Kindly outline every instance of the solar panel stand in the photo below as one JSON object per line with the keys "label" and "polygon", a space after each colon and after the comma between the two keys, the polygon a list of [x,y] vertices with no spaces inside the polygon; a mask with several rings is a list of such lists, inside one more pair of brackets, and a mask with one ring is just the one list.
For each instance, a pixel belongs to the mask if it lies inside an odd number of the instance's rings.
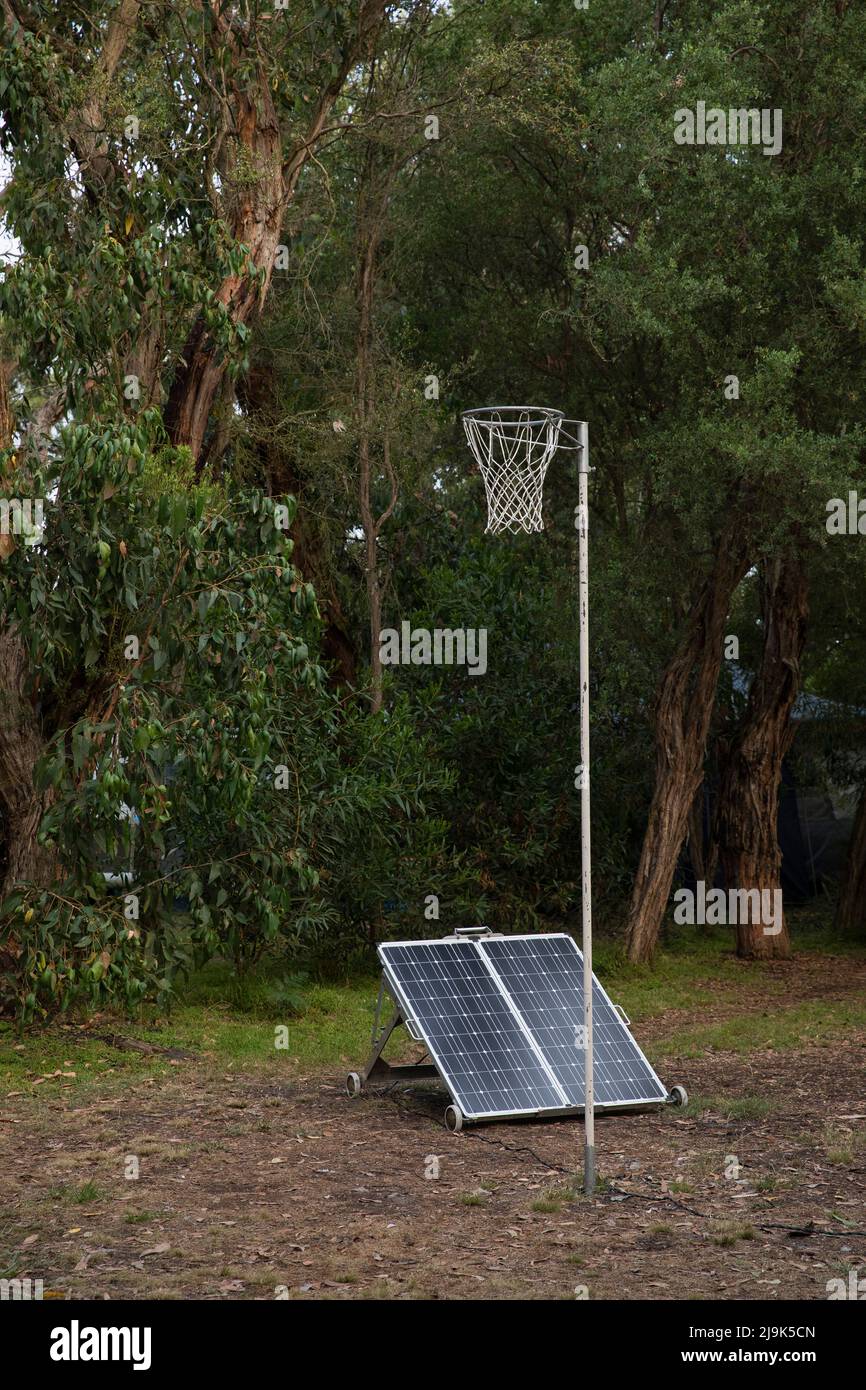
{"label": "solar panel stand", "polygon": [[[386,1025],[382,1026],[381,1019],[386,980],[383,972],[380,982],[371,1038],[372,1051],[367,1063],[361,1072],[350,1072],[346,1079],[346,1092],[351,1098],[361,1094],[370,1080],[384,1083],[422,1079],[443,1079],[437,1067],[432,1063],[396,1064],[386,1061],[382,1055],[384,1049],[396,1028],[404,1026],[414,1042],[423,1042],[423,1038],[415,1034],[411,1021],[397,1005]],[[456,940],[486,938],[502,935],[485,926],[457,927],[453,934],[443,940]],[[446,1110],[446,1122],[451,1130],[462,1130],[462,1113],[455,1103]]]}
{"label": "solar panel stand", "polygon": [[405,1027],[414,1041],[424,1042],[420,1037],[416,1037],[401,1009],[395,1008],[388,1022],[381,1027],[381,1009],[385,984],[384,974],[380,986],[373,1029],[371,1054],[366,1065],[360,1073],[350,1072],[346,1080],[347,1094],[351,1097],[361,1094],[370,1080],[386,1084],[390,1082],[439,1078],[439,1072],[432,1063],[396,1064],[386,1061],[382,1055],[383,1050],[396,1029],[401,1026]]}

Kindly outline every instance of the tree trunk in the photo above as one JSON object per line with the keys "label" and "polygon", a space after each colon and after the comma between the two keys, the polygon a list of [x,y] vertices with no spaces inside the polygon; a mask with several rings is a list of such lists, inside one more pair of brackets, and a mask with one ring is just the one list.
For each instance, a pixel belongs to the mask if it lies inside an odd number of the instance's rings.
{"label": "tree trunk", "polygon": [[9,386],[15,362],[0,357],[0,450],[5,450],[11,446],[14,428],[14,422],[11,409],[9,394]]}
{"label": "tree trunk", "polygon": [[705,799],[703,779],[690,808],[687,824],[688,848],[695,879],[706,883],[708,887],[714,884],[718,858],[717,846],[714,837],[712,823],[705,834],[704,821]]}
{"label": "tree trunk", "polygon": [[[34,785],[34,767],[43,750],[43,738],[36,710],[27,690],[30,667],[28,655],[13,622],[0,616],[0,899],[7,894],[15,883],[26,879],[45,887],[59,877],[60,867],[55,852],[37,843],[37,834],[43,815],[54,799],[54,791],[38,793]],[[15,425],[8,395],[8,383],[13,365],[2,361],[0,365],[0,451],[11,447]],[[58,402],[50,397],[31,423],[29,442],[37,455],[43,447]],[[11,537],[0,537],[0,564],[15,547]]]}
{"label": "tree trunk", "polygon": [[[231,219],[231,235],[249,249],[250,265],[264,276],[260,284],[247,273],[227,275],[214,296],[235,326],[247,326],[267,293],[278,248],[286,203],[281,160],[281,134],[266,74],[259,72],[255,90],[246,93],[234,88],[235,152],[231,165],[246,171]],[[176,372],[163,415],[167,431],[174,445],[190,447],[195,460],[199,460],[211,410],[227,369],[228,358],[215,341],[203,317],[196,319],[183,352],[184,366]]]}
{"label": "tree trunk", "polygon": [[837,906],[836,925],[839,930],[866,938],[866,787],[864,787],[857,810],[848,851],[846,866]]}
{"label": "tree trunk", "polygon": [[630,961],[649,962],[656,948],[690,814],[703,777],[704,758],[722,657],[724,628],[733,595],[748,566],[740,533],[732,529],[721,536],[711,571],[689,613],[686,629],[663,675],[655,700],[656,780],[627,924],[627,946]]}
{"label": "tree trunk", "polygon": [[[789,718],[800,685],[800,661],[805,641],[808,612],[808,583],[799,557],[772,560],[762,571],[761,582],[764,636],[761,664],[752,684],[743,721],[722,753],[716,818],[716,837],[727,890],[759,890],[763,906],[759,921],[753,905],[748,911],[740,897],[736,939],[738,957],[787,958],[790,954],[790,942],[783,910],[776,917],[772,906],[781,900],[781,852],[778,841],[778,808],[783,759],[790,747],[794,732]],[[767,905],[774,914],[769,922],[764,920]]]}
{"label": "tree trunk", "polygon": [[369,616],[371,682],[371,711],[376,714],[381,710],[383,699],[383,683],[380,642],[381,624],[381,594],[378,569],[377,538],[369,503],[370,465],[369,460],[369,444],[367,440],[361,440],[361,467],[360,471],[362,524],[365,536],[365,563]]}
{"label": "tree trunk", "polygon": [[378,538],[396,503],[397,485],[390,457],[389,433],[386,426],[382,431],[384,471],[390,484],[390,502],[377,518],[373,506],[371,443],[376,420],[374,309],[378,253],[387,215],[388,195],[396,166],[393,162],[388,171],[376,179],[376,148],[368,143],[360,182],[357,216],[358,266],[356,288],[358,323],[356,339],[356,405],[359,447],[359,502],[365,545],[365,573],[369,615],[371,685],[371,711],[378,714],[383,704],[383,681],[380,638],[382,615]]}
{"label": "tree trunk", "polygon": [[[365,547],[365,574],[369,614],[371,684],[371,710],[378,714],[383,702],[382,669],[380,653],[381,609],[381,595],[378,564],[378,529],[372,508],[370,438],[374,414],[373,361],[373,303],[378,226],[366,227],[359,213],[359,233],[361,241],[359,260],[357,296],[359,318],[356,345],[357,376],[356,385],[359,449],[359,500]],[[372,163],[372,152],[368,151],[365,168],[368,180]],[[363,205],[364,185],[359,203]]]}
{"label": "tree trunk", "polygon": [[4,705],[0,715],[0,825],[4,858],[1,897],[6,895],[17,882],[28,880],[45,887],[56,881],[60,875],[59,859],[54,850],[37,842],[37,833],[43,816],[54,800],[54,790],[38,792],[34,784],[35,766],[43,751],[43,741],[35,708],[26,691],[26,680],[29,664],[25,648],[13,626],[7,624],[0,632],[0,689],[3,693]]}
{"label": "tree trunk", "polygon": [[110,147],[106,132],[103,105],[130,37],[139,20],[140,0],[121,0],[107,27],[102,48],[93,68],[91,89],[74,118],[73,128],[70,132],[70,142],[81,172],[81,176],[87,196],[96,204],[99,200],[99,185],[113,179],[116,169],[110,155]]}
{"label": "tree trunk", "polygon": [[[285,162],[282,158],[282,136],[265,67],[260,64],[250,78],[250,86],[242,90],[236,81],[230,82],[232,127],[229,149],[234,149],[229,172],[239,167],[244,177],[230,221],[233,237],[248,247],[251,264],[262,279],[255,279],[248,273],[227,276],[214,295],[235,325],[247,327],[268,293],[285,214],[294,196],[304,164],[320,140],[350,70],[374,41],[384,14],[384,0],[363,0],[359,9],[355,33],[345,47],[338,67],[321,91],[306,134]],[[216,343],[202,316],[192,326],[183,355],[184,365],[176,372],[163,415],[167,432],[175,446],[188,446],[198,463],[210,413],[230,360]],[[222,14],[213,22],[227,50],[237,59],[237,49],[229,18]]]}

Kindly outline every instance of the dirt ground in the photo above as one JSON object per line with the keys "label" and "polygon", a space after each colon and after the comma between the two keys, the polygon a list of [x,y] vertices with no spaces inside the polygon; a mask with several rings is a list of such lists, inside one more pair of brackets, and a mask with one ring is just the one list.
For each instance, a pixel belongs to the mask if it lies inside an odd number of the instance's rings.
{"label": "dirt ground", "polygon": [[[451,1135],[441,1124],[446,1096],[434,1088],[379,1090],[350,1101],[340,1073],[310,1074],[287,1083],[215,1073],[198,1061],[179,1062],[167,1078],[136,1080],[96,1100],[17,1096],[0,1098],[0,1243],[8,1275],[43,1279],[47,1297],[256,1299],[303,1298],[827,1299],[827,1281],[866,1267],[866,1035],[793,1051],[667,1057],[657,1068],[668,1084],[684,1081],[692,1097],[706,1097],[698,1113],[665,1112],[600,1117],[596,1130],[602,1189],[591,1201],[578,1194],[582,1127],[573,1121],[490,1125]],[[841,994],[856,982],[849,969],[837,982]],[[665,1020],[672,1034],[684,1023],[682,1014]],[[659,1035],[658,1022],[636,1036]]]}

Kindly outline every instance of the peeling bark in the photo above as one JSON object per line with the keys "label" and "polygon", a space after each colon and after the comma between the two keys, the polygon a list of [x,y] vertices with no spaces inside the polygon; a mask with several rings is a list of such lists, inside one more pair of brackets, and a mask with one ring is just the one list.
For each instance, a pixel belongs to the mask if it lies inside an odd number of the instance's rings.
{"label": "peeling bark", "polygon": [[75,128],[70,134],[70,143],[79,165],[87,195],[94,203],[99,201],[98,185],[113,179],[117,171],[109,152],[110,148],[104,126],[103,104],[106,88],[112,81],[139,16],[140,0],[120,0],[118,7],[107,27],[104,43],[91,73],[91,91],[83,102]]}
{"label": "peeling bark", "polygon": [[[775,560],[763,568],[761,577],[764,641],[761,664],[752,684],[743,720],[726,747],[721,750],[720,784],[715,821],[720,857],[727,888],[781,893],[781,852],[778,841],[778,807],[783,761],[795,734],[789,717],[800,686],[800,662],[805,641],[808,612],[808,585],[800,557]],[[780,923],[773,923],[771,932],[760,922],[740,922],[737,927],[737,954],[742,957],[785,958],[790,955],[790,941],[783,912]]]}
{"label": "peeling bark", "polygon": [[[338,71],[322,91],[305,138],[298,143],[287,160],[282,160],[282,140],[267,74],[261,62],[249,87],[241,90],[236,81],[230,84],[233,128],[226,145],[232,160],[255,172],[252,182],[247,181],[229,220],[233,237],[248,247],[251,265],[259,280],[248,274],[227,276],[214,294],[235,326],[247,326],[263,304],[269,288],[285,215],[293,198],[304,165],[325,131],[326,124],[351,68],[374,38],[384,13],[384,0],[367,0],[361,7],[354,41],[344,53]],[[210,413],[229,363],[200,316],[192,326],[183,354],[183,366],[176,372],[163,416],[167,431],[174,445],[188,447],[199,463]],[[221,17],[216,21],[220,42],[231,50],[238,62],[238,42],[227,19]]]}
{"label": "peeling bark", "polygon": [[[245,165],[245,182],[235,202],[231,222],[232,236],[248,248],[251,267],[263,275],[260,285],[249,273],[226,276],[214,296],[235,326],[247,326],[267,293],[280,239],[285,203],[281,162],[281,135],[266,74],[260,70],[255,90],[243,93],[234,86],[235,132],[233,166]],[[199,460],[210,413],[229,364],[202,316],[194,322],[183,352],[183,367],[176,373],[163,415],[167,431],[174,445],[190,447],[194,458]]]}
{"label": "peeling bark", "polygon": [[[36,763],[43,751],[44,740],[35,704],[28,691],[29,656],[13,622],[0,616],[0,886],[0,898],[16,883],[27,879],[44,887],[55,881],[60,872],[59,860],[53,850],[38,844],[37,833],[43,816],[54,799],[53,789],[43,793],[37,791],[34,780]],[[49,431],[59,409],[58,398],[53,397],[41,408],[31,425],[30,444],[38,454],[44,446],[44,436],[39,430]],[[13,439],[14,425],[4,378],[0,403],[0,449],[8,448]],[[9,549],[0,549],[0,564],[15,547],[9,536]]]}
{"label": "peeling bark", "polygon": [[54,799],[53,789],[43,792],[37,791],[34,780],[35,767],[44,747],[40,724],[34,704],[26,689],[29,660],[23,643],[11,624],[0,630],[0,688],[3,692],[3,707],[0,713],[0,812],[4,845],[4,875],[1,896],[5,896],[17,882],[28,880],[45,887],[56,881],[60,874],[59,861],[54,849],[38,844],[37,834],[42,818]]}
{"label": "peeling bark", "polygon": [[741,533],[733,530],[721,536],[712,569],[690,611],[685,632],[662,677],[655,700],[656,780],[629,913],[627,932],[628,956],[634,962],[650,961],[657,944],[691,810],[702,782],[705,753],[722,657],[724,628],[733,595],[748,566]]}

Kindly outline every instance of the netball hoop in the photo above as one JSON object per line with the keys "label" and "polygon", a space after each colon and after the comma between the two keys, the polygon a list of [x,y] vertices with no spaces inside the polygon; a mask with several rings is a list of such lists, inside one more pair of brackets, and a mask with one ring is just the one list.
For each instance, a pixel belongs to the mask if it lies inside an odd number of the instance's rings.
{"label": "netball hoop", "polygon": [[582,439],[572,435],[566,427],[577,425],[581,430],[582,422],[566,421],[563,412],[545,407],[521,406],[494,406],[465,411],[462,418],[468,443],[480,470],[485,487],[488,510],[487,532],[492,534],[525,532],[532,533],[543,530],[542,505],[544,479],[552,456],[560,448],[584,451]]}
{"label": "netball hoop", "polygon": [[588,484],[589,462],[587,422],[566,420],[562,412],[541,406],[496,406],[464,411],[463,420],[467,441],[482,474],[488,503],[487,533],[542,531],[542,503],[544,478],[553,454],[560,448],[578,451],[578,504],[574,514],[579,541],[578,578],[579,617],[580,762],[575,770],[575,787],[581,793],[581,899],[585,1054],[584,1141],[584,1191],[591,1196],[595,1188],[593,1021],[589,738],[588,549]]}

